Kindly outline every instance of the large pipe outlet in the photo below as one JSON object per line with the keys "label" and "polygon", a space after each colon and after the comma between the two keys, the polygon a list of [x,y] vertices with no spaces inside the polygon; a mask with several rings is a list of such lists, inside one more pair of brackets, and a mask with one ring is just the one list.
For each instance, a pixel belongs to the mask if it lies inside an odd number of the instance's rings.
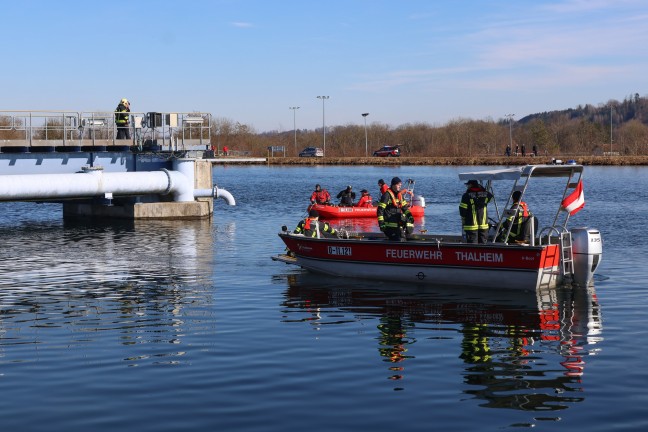
{"label": "large pipe outlet", "polygon": [[235,200],[232,194],[226,190],[215,186],[216,192],[215,196],[216,198],[220,198],[224,200],[231,206],[235,206],[236,204]]}

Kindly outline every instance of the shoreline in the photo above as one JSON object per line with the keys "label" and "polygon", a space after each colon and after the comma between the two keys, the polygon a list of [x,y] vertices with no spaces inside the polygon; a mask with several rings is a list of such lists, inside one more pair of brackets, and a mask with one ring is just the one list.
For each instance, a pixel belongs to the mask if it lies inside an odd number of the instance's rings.
{"label": "shoreline", "polygon": [[[471,165],[476,166],[520,166],[534,164],[552,164],[552,157],[548,156],[531,157],[513,156],[508,157],[504,156],[490,157],[491,156],[475,157],[397,157],[389,158],[367,157],[313,157],[309,158],[291,157],[245,158],[221,156],[213,159],[215,164],[257,164],[280,165],[370,165],[381,166],[418,165],[457,166]],[[554,158],[565,162],[572,159],[581,165],[618,166],[648,166],[648,156],[566,156]]]}

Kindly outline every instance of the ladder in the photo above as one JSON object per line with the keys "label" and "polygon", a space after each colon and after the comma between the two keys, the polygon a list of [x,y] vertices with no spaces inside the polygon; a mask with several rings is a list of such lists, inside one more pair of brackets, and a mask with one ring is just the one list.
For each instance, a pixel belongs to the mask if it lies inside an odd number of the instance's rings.
{"label": "ladder", "polygon": [[560,233],[561,258],[562,270],[563,276],[573,277],[573,260],[572,237],[570,231],[565,230]]}
{"label": "ladder", "polygon": [[561,226],[553,226],[551,227],[545,227],[540,231],[539,238],[540,245],[546,244],[550,244],[559,242],[560,254],[560,275],[564,278],[573,279],[573,253],[571,232]]}

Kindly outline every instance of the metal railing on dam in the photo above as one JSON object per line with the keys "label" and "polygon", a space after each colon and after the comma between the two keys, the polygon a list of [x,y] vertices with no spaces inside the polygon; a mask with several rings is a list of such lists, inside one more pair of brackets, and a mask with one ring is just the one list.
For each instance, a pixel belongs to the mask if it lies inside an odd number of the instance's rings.
{"label": "metal railing on dam", "polygon": [[210,146],[212,118],[210,113],[196,112],[129,112],[128,139],[117,139],[116,112],[39,111],[0,110],[0,153],[33,153],[128,150],[176,151],[209,150]]}

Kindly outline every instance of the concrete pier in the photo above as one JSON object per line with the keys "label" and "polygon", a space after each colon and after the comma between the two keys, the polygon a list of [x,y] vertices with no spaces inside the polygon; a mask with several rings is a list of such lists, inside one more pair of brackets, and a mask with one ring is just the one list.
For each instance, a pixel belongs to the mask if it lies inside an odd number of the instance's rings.
{"label": "concrete pier", "polygon": [[[197,197],[195,201],[185,202],[164,201],[148,202],[135,202],[131,199],[114,199],[111,203],[73,202],[63,202],[63,218],[94,218],[117,219],[164,219],[191,220],[208,218],[212,216],[214,207],[214,199],[210,197]],[[208,160],[193,160],[194,168],[194,183],[193,188],[197,190],[212,188],[212,165]]]}
{"label": "concrete pier", "polygon": [[104,205],[77,203],[63,203],[63,217],[75,219],[84,218],[133,219],[131,220],[153,219],[195,220],[209,218],[213,213],[213,199],[206,199],[205,201],[187,202],[168,202],[123,204],[111,205]]}

